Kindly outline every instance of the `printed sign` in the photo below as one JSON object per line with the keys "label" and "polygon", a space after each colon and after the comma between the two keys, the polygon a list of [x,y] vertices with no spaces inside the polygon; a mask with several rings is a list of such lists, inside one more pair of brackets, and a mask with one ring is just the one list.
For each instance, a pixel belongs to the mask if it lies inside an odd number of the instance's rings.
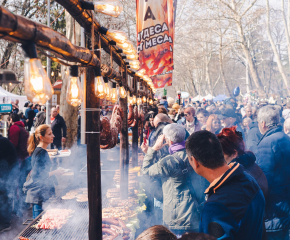
{"label": "printed sign", "polygon": [[154,87],[157,88],[164,88],[166,86],[171,86],[172,84],[172,73],[166,73],[168,74],[154,76],[152,77],[151,78],[154,84]]}
{"label": "printed sign", "polygon": [[173,70],[173,50],[175,13],[177,0],[136,0],[137,10],[136,9],[137,19],[137,45],[139,56],[139,60],[141,65],[141,69],[145,69],[147,75],[151,77],[169,72]]}
{"label": "printed sign", "polygon": [[12,111],[12,104],[0,104],[0,113],[8,113]]}

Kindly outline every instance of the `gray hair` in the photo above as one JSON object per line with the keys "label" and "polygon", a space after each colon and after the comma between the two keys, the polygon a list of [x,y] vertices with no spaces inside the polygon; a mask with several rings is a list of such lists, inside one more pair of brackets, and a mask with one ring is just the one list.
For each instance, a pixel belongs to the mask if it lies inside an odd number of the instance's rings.
{"label": "gray hair", "polygon": [[284,128],[286,128],[289,132],[290,130],[290,118],[287,118],[284,123]]}
{"label": "gray hair", "polygon": [[42,106],[41,107],[41,111],[42,111],[46,110],[46,106],[44,105]]}
{"label": "gray hair", "polygon": [[165,135],[165,139],[166,138],[173,142],[173,143],[177,143],[182,142],[185,140],[186,133],[185,129],[182,125],[175,123],[171,124],[169,124],[165,126],[163,130],[163,134]]}
{"label": "gray hair", "polygon": [[266,126],[267,127],[281,123],[280,122],[280,118],[279,109],[275,106],[268,105],[259,109],[257,118],[258,120],[258,122],[260,122],[264,121]]}

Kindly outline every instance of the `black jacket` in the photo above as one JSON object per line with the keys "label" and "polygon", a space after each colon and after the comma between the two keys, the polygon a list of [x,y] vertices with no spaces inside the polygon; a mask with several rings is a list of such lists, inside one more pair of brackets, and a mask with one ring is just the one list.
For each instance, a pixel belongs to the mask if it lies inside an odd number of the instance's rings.
{"label": "black jacket", "polygon": [[53,143],[56,144],[60,142],[62,137],[66,138],[66,132],[67,128],[64,120],[63,117],[62,118],[59,114],[54,118],[56,119],[52,122],[51,127],[53,133],[55,137]]}
{"label": "black jacket", "polygon": [[33,109],[29,108],[27,109],[26,109],[25,113],[25,117],[29,120],[28,124],[33,124],[33,120],[35,116],[35,113]]}

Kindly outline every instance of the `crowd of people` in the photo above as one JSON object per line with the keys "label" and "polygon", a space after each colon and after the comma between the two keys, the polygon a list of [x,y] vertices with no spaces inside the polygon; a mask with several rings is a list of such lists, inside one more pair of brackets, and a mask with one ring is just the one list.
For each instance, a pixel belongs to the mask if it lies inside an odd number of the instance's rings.
{"label": "crowd of people", "polygon": [[[138,239],[163,239],[147,237],[156,231],[156,226],[163,225],[167,228],[157,228],[160,235],[169,232],[183,239],[191,233],[196,232],[207,234],[200,237],[185,239],[200,239],[281,240],[289,239],[290,213],[290,102],[279,104],[239,102],[234,98],[229,98],[222,102],[204,101],[191,103],[190,99],[182,106],[176,103],[168,102],[164,96],[161,101],[155,101],[154,106],[149,106],[144,125],[142,150],[145,154],[142,169],[143,175],[147,177],[146,192],[147,196],[146,211],[151,227],[141,234]],[[158,218],[161,212],[164,219]]]}
{"label": "crowd of people", "polygon": [[63,174],[63,170],[57,170],[57,164],[52,162],[49,158],[48,154],[45,150],[50,144],[51,148],[61,149],[63,144],[66,140],[66,125],[63,117],[59,115],[59,106],[52,107],[50,118],[50,126],[46,124],[46,106],[27,102],[24,106],[24,111],[19,111],[19,101],[17,100],[12,105],[12,111],[8,118],[9,127],[8,132],[8,138],[0,136],[0,196],[1,200],[0,209],[0,233],[11,229],[11,220],[13,216],[22,218],[24,213],[32,207],[34,219],[42,210],[42,203],[50,197],[54,192],[55,175],[59,175]]}

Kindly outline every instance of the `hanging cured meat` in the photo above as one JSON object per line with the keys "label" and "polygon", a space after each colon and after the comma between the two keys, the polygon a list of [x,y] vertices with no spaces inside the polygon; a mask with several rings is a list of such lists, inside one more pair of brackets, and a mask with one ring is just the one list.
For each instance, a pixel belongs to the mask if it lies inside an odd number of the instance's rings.
{"label": "hanging cured meat", "polygon": [[124,114],[122,108],[121,108],[117,105],[116,104],[113,110],[111,119],[110,121],[107,117],[103,117],[101,120],[100,144],[101,149],[110,149],[116,146],[118,139],[118,135],[120,132],[122,127],[122,123]]}

